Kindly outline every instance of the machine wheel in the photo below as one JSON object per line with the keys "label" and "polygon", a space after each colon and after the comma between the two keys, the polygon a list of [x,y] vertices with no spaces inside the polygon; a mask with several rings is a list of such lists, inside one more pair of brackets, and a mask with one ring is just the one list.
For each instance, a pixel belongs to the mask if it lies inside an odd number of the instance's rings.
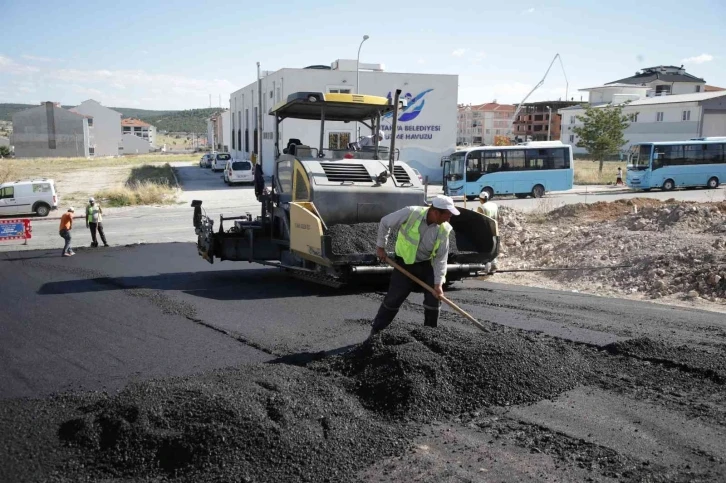
{"label": "machine wheel", "polygon": [[719,187],[720,183],[718,178],[716,177],[712,177],[708,180],[707,184],[707,188],[710,189],[715,189]]}
{"label": "machine wheel", "polygon": [[541,198],[543,197],[545,193],[545,188],[541,185],[539,184],[534,186],[532,190],[532,194],[533,198]]}
{"label": "machine wheel", "polygon": [[488,196],[489,200],[493,199],[494,195],[493,189],[489,187],[485,187],[482,191],[482,193],[486,192]]}
{"label": "machine wheel", "polygon": [[44,203],[40,203],[35,207],[35,211],[38,216],[45,217],[49,215],[50,211],[50,206]]}
{"label": "machine wheel", "polygon": [[675,188],[675,184],[673,180],[672,179],[668,179],[663,183],[662,188],[665,191],[671,191]]}

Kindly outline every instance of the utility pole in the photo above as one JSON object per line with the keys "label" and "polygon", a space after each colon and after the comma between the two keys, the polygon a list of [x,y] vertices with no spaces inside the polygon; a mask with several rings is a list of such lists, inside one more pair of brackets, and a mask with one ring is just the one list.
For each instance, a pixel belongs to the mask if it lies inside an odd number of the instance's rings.
{"label": "utility pole", "polygon": [[262,111],[262,85],[260,73],[260,62],[257,62],[258,89],[258,134],[259,138],[258,145],[257,162],[262,168],[262,156],[263,148],[262,144],[263,138],[263,127],[262,122],[263,118]]}
{"label": "utility pole", "polygon": [[212,107],[211,92],[209,95],[209,106],[210,108]]}

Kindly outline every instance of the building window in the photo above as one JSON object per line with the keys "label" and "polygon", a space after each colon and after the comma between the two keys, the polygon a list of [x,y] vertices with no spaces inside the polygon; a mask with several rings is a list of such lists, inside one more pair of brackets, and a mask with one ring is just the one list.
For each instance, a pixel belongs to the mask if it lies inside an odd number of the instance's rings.
{"label": "building window", "polygon": [[87,119],[88,121],[88,125],[89,127],[93,127],[93,118],[89,118]]}
{"label": "building window", "polygon": [[569,137],[569,142],[572,143],[574,142],[574,134],[570,134]]}
{"label": "building window", "polygon": [[351,88],[339,87],[329,87],[328,90],[329,93],[352,94],[352,90]]}
{"label": "building window", "polygon": [[701,87],[702,86],[698,85],[696,86],[695,87],[695,92],[697,93],[701,92]]}
{"label": "building window", "polygon": [[664,112],[661,111],[656,113],[656,122],[663,122],[664,118]]}
{"label": "building window", "polygon": [[575,116],[570,116],[570,124],[575,124],[575,118],[576,120]]}
{"label": "building window", "polygon": [[638,120],[638,113],[633,113],[635,114],[631,114],[630,117],[631,122],[636,123]]}
{"label": "building window", "polygon": [[347,132],[330,132],[328,135],[328,149],[335,150],[340,150],[347,149],[348,145],[350,142],[351,133]]}
{"label": "building window", "polygon": [[691,111],[689,110],[684,110],[682,113],[682,120],[685,121],[690,121],[690,117]]}
{"label": "building window", "polygon": [[95,147],[91,146],[90,148],[89,146],[89,155],[95,155]]}
{"label": "building window", "polygon": [[671,93],[671,89],[669,85],[658,85],[655,92],[657,97],[658,96],[663,96],[668,95]]}
{"label": "building window", "polygon": [[281,91],[280,87],[277,87],[276,90],[276,101],[279,102],[280,102],[281,98]]}

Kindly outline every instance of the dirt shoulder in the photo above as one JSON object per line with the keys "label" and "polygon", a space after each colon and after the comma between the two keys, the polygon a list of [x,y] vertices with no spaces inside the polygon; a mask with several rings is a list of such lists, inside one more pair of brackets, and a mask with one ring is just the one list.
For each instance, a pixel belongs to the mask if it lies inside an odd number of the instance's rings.
{"label": "dirt shoulder", "polygon": [[489,279],[494,281],[554,289],[576,291],[612,297],[646,300],[726,312],[726,201],[703,203],[664,201],[642,198],[609,202],[567,205],[545,214],[527,214],[505,207],[500,208],[501,254],[498,261],[499,270],[551,268],[626,266],[615,269],[498,273]]}

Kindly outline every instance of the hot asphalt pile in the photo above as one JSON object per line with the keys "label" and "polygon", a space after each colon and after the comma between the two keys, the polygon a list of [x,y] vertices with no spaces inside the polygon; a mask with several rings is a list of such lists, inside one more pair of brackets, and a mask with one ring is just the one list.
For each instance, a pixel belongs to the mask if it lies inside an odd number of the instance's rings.
{"label": "hot asphalt pile", "polygon": [[[376,243],[379,223],[359,223],[357,224],[341,224],[330,226],[326,232],[331,238],[332,251],[336,255],[373,254],[376,252]],[[449,237],[449,254],[463,253],[457,249],[456,233],[452,230]],[[387,253],[395,253],[396,234],[392,232],[389,236],[386,248]]]}
{"label": "hot asphalt pile", "polygon": [[[96,401],[77,408],[75,417],[69,418],[66,404],[44,409],[45,417],[57,410],[60,419],[55,421],[56,444],[70,455],[62,468],[47,468],[46,478],[59,469],[56,481],[74,481],[116,478],[121,482],[149,478],[171,478],[177,481],[233,481],[266,482],[299,481],[349,481],[358,470],[381,458],[394,455],[405,449],[408,436],[398,425],[380,422],[375,415],[363,408],[355,397],[312,372],[296,366],[259,364],[197,376],[162,380],[131,385],[113,397],[97,397]],[[33,460],[21,451],[13,456],[19,460]],[[34,423],[29,419],[25,424],[29,429]],[[34,441],[24,444],[32,449]],[[38,444],[47,448],[47,441]]]}
{"label": "hot asphalt pile", "polygon": [[499,332],[484,335],[442,326],[434,330],[420,326],[398,322],[347,354],[314,363],[310,368],[340,373],[349,378],[349,388],[358,394],[364,405],[389,417],[426,421],[454,415],[488,406],[504,406],[533,402],[555,396],[580,384],[588,371],[588,364],[574,351],[560,341]]}

